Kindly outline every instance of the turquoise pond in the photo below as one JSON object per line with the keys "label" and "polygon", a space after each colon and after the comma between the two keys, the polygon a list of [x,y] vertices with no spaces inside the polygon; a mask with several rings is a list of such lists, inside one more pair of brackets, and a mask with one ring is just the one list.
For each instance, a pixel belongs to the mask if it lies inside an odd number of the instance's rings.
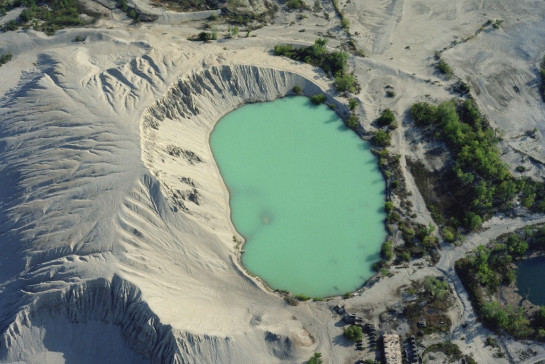
{"label": "turquoise pond", "polygon": [[517,285],[520,296],[527,297],[527,299],[532,303],[536,305],[545,305],[545,257],[542,256],[528,259],[523,261],[518,264],[517,275]]}
{"label": "turquoise pond", "polygon": [[379,258],[379,252],[386,235],[384,224],[385,214],[383,208],[385,183],[369,145],[347,128],[337,114],[324,105],[314,106],[306,97],[288,97],[271,102],[246,105],[228,114],[219,121],[210,137],[213,154],[230,193],[231,218],[236,229],[246,240],[242,261],[246,268],[266,281],[270,287],[313,297],[322,297],[341,294],[358,288],[373,274],[372,266]]}

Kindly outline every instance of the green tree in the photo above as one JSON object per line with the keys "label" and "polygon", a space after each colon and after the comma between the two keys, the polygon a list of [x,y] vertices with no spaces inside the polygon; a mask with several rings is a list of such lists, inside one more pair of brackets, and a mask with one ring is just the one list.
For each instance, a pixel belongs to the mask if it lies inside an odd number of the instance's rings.
{"label": "green tree", "polygon": [[394,124],[396,120],[394,113],[388,108],[384,110],[383,110],[380,116],[377,120],[378,125],[381,126],[390,126]]}
{"label": "green tree", "polygon": [[346,328],[345,329],[343,335],[349,340],[355,342],[361,341],[363,336],[361,327],[354,325],[353,325]]}
{"label": "green tree", "polygon": [[389,240],[384,243],[383,244],[381,250],[381,254],[384,259],[388,261],[392,260],[394,255],[393,248],[393,242],[390,240]]}
{"label": "green tree", "polygon": [[309,360],[307,363],[310,364],[321,364],[323,363],[322,358],[322,356],[320,352],[316,352]]}

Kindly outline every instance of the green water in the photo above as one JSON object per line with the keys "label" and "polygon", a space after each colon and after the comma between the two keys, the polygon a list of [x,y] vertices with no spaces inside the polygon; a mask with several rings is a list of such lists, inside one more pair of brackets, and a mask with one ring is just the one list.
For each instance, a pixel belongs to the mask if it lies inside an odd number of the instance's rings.
{"label": "green water", "polygon": [[247,269],[262,278],[273,288],[319,297],[341,294],[359,288],[372,273],[371,265],[379,259],[379,251],[386,234],[384,226],[384,181],[379,171],[376,159],[370,152],[370,146],[345,127],[341,119],[325,105],[313,106],[306,97],[289,97],[272,102],[246,105],[227,115],[219,121],[210,138],[211,147],[223,178],[230,192],[231,217],[235,227],[246,239],[242,261]]}
{"label": "green water", "polygon": [[517,285],[520,295],[526,298],[535,305],[545,305],[545,280],[542,278],[545,277],[545,257],[537,257],[522,261],[518,264],[517,275]]}

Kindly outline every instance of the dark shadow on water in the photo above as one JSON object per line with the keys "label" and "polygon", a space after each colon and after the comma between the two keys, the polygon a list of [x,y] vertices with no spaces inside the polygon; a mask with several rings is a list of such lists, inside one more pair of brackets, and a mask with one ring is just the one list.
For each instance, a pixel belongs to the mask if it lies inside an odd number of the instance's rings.
{"label": "dark shadow on water", "polygon": [[381,260],[380,253],[374,253],[376,254],[368,255],[365,259],[365,261],[368,262],[373,262]]}

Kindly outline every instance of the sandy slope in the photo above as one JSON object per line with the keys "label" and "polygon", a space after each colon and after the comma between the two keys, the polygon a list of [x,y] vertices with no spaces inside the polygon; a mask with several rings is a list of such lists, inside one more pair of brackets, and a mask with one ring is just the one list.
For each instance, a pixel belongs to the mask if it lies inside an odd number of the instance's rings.
{"label": "sandy slope", "polygon": [[[245,102],[268,100],[285,95],[295,85],[304,86],[306,94],[333,90],[330,81],[314,68],[270,55],[269,49],[280,41],[310,44],[320,34],[331,32],[330,47],[345,39],[330,5],[323,3],[328,20],[320,12],[298,22],[295,13],[281,13],[273,25],[251,32],[257,36],[208,44],[187,42],[186,37],[197,32],[193,23],[175,25],[147,24],[136,27],[103,18],[96,28],[61,31],[51,38],[28,30],[0,35],[0,50],[10,49],[16,59],[0,68],[0,167],[2,175],[0,194],[0,335],[0,361],[54,362],[71,361],[78,352],[106,363],[124,361],[246,363],[301,362],[319,350],[329,362],[340,363],[355,359],[354,352],[344,339],[327,302],[289,306],[241,269],[229,215],[228,196],[209,149],[208,135],[219,117]],[[341,3],[351,21],[356,41],[370,56],[349,60],[363,89],[358,95],[364,130],[373,130],[371,123],[386,106],[397,112],[402,124],[395,133],[393,151],[404,156],[423,156],[422,145],[406,143],[411,124],[405,113],[410,104],[422,99],[443,100],[452,96],[432,67],[432,53],[474,33],[489,17],[506,19],[500,31],[484,33],[443,53],[461,77],[470,77],[480,105],[506,134],[506,159],[520,159],[513,146],[541,159],[542,140],[525,140],[518,135],[535,125],[543,131],[543,106],[537,93],[535,66],[543,52],[539,37],[544,10],[534,1],[493,3],[467,0],[454,3],[442,0],[412,1],[405,0]],[[460,323],[473,319],[466,298],[449,269],[466,248],[446,252],[438,268],[400,270],[393,278],[381,281],[346,304],[369,306],[378,312],[397,300],[396,289],[408,280],[446,272],[459,292]],[[405,171],[418,220],[427,224],[431,218],[409,174]],[[472,247],[503,229],[504,221],[493,220],[487,233],[469,238]],[[464,351],[482,352],[482,335],[469,336],[459,344]],[[508,75],[523,91],[514,95],[502,75]],[[184,20],[162,12],[166,24]],[[397,96],[385,98],[385,86],[393,86]],[[84,43],[71,42],[79,34],[87,36]],[[512,123],[514,115],[524,115],[522,123]],[[533,164],[531,173],[539,174],[541,166]],[[479,356],[485,363],[491,359],[490,353]],[[524,221],[512,221],[512,227],[525,225]],[[452,339],[462,337],[457,326]]]}

